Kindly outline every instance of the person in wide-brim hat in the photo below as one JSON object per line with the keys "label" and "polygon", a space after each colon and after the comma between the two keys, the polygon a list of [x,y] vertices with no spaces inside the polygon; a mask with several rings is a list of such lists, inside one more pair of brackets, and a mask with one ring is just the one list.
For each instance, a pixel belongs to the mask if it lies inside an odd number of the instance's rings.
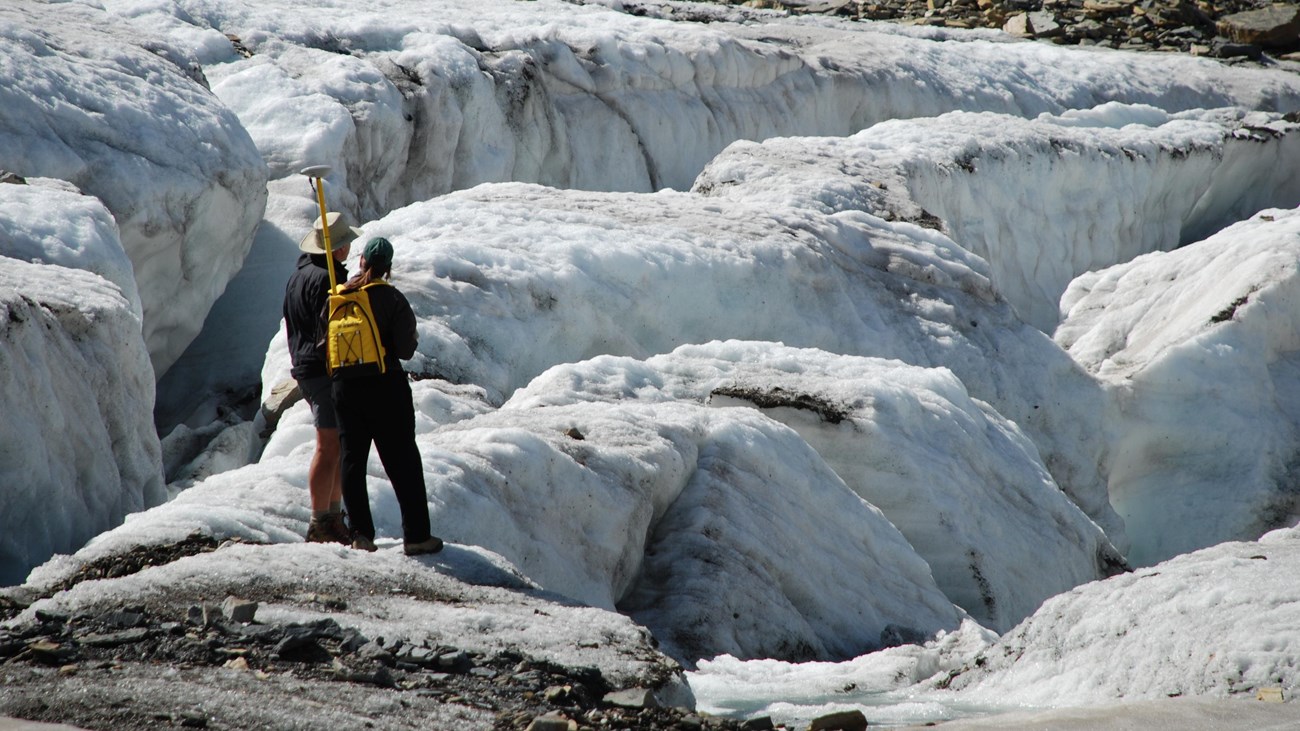
{"label": "person in wide-brim hat", "polygon": [[[302,253],[286,285],[283,313],[291,365],[291,374],[304,398],[311,406],[312,422],[316,429],[316,444],[308,472],[308,484],[312,513],[306,536],[308,542],[332,542],[352,544],[351,530],[344,519],[339,475],[340,453],[339,429],[332,396],[331,380],[326,362],[324,322],[323,314],[335,273],[341,279],[347,279],[347,268],[344,263],[351,244],[363,232],[351,227],[340,212],[326,214],[332,255],[326,253],[324,230],[321,217],[316,217],[313,230],[298,244]],[[332,258],[334,272],[329,271]]]}
{"label": "person in wide-brim hat", "polygon": [[[332,249],[338,249],[350,243],[362,235],[362,231],[349,225],[341,212],[334,211],[327,214],[330,242]],[[303,238],[299,245],[300,250],[310,254],[325,254],[324,228],[320,217],[316,217],[312,231]]]}

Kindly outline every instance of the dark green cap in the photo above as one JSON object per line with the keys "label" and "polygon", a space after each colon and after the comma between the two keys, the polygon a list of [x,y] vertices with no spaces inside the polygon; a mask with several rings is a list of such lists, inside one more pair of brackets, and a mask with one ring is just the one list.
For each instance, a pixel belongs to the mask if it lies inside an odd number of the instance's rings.
{"label": "dark green cap", "polygon": [[363,251],[362,255],[370,269],[382,271],[387,270],[391,265],[394,251],[392,245],[385,237],[375,237],[368,241]]}

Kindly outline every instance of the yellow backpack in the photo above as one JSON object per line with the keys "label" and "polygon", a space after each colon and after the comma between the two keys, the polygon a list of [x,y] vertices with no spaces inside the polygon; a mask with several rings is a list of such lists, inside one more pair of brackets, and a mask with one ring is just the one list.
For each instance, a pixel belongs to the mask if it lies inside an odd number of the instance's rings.
{"label": "yellow backpack", "polygon": [[331,376],[336,379],[381,374],[386,371],[385,360],[386,351],[381,341],[367,290],[373,287],[388,284],[383,280],[377,280],[351,292],[340,293],[337,286],[328,297],[326,346],[327,352],[327,369]]}

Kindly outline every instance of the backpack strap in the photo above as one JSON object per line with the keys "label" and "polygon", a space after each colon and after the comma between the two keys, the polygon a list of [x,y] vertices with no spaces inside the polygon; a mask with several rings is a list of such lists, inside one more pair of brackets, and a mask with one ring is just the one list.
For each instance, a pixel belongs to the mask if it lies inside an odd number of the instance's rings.
{"label": "backpack strap", "polygon": [[[376,285],[382,285],[389,286],[389,282],[383,279],[377,279],[354,290],[350,290],[349,292],[357,292],[364,291]],[[339,283],[329,291],[329,295],[337,295],[344,294],[345,283]]]}

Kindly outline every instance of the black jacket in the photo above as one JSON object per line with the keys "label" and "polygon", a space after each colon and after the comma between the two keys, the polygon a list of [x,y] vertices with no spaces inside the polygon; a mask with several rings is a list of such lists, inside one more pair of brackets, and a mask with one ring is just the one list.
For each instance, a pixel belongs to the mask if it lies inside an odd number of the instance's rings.
{"label": "black jacket", "polygon": [[[322,317],[328,295],[329,276],[325,254],[303,254],[299,257],[296,270],[287,282],[283,308],[292,365],[291,374],[296,380],[327,376],[326,359],[324,347],[324,321]],[[334,267],[337,282],[342,283],[348,280],[346,266],[336,261]]]}
{"label": "black jacket", "polygon": [[400,360],[410,359],[415,353],[418,342],[416,319],[408,300],[399,290],[392,286],[372,286],[366,290],[379,332],[381,341],[386,351],[385,363],[388,372],[401,372]]}

